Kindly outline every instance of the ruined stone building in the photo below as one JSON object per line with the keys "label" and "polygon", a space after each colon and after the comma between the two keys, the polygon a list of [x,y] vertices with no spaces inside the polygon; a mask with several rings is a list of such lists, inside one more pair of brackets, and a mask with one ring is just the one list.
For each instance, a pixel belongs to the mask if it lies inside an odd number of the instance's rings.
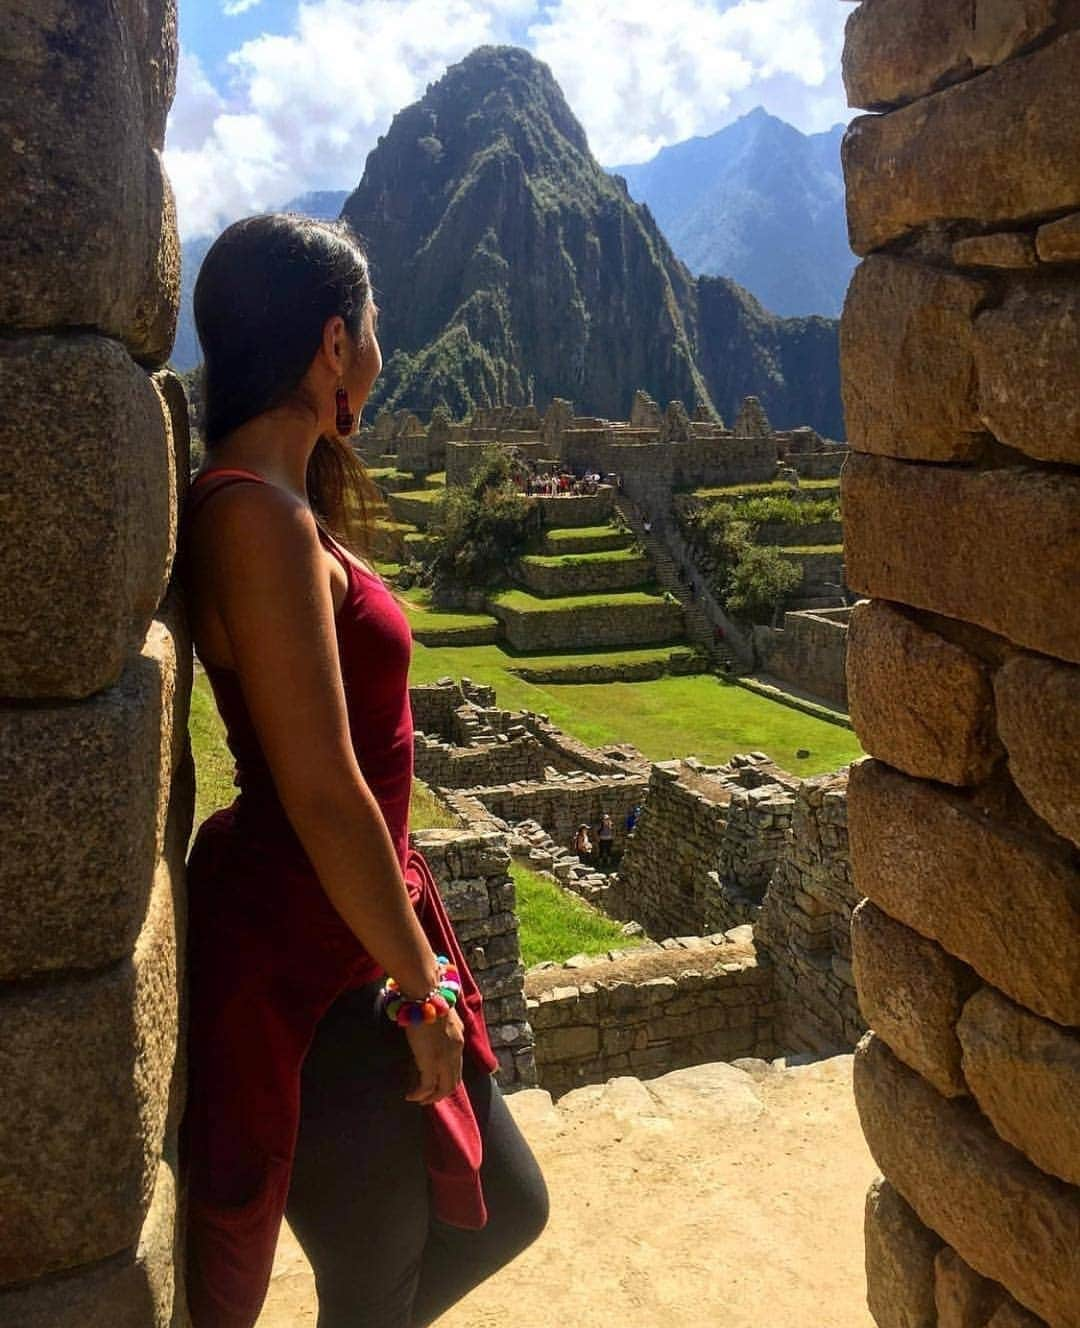
{"label": "ruined stone building", "polygon": [[[855,1055],[855,1091],[868,1142],[883,1174],[867,1198],[868,1303],[880,1328],[1080,1328],[1080,382],[1080,3],[1070,0],[862,0],[850,15],[844,73],[857,118],[844,146],[852,243],[861,258],[842,323],[844,386],[851,451],[843,477],[848,582],[865,600],[852,613],[848,676],[852,717],[870,759],[852,768],[846,795],[830,780],[791,789],[762,769],[641,771],[626,751],[566,753],[547,727],[490,719],[484,745],[421,741],[430,769],[492,779],[490,746],[509,750],[514,779],[484,786],[491,805],[539,817],[545,779],[574,810],[602,789],[649,795],[717,845],[717,880],[651,904],[665,925],[733,927],[709,937],[666,938],[710,970],[692,994],[667,978],[521,990],[504,843],[481,828],[429,844],[485,958],[506,1072],[529,1083],[535,1069],[523,1011],[555,1038],[549,1072],[567,1077],[564,1058],[647,1073],[659,1046],[685,1034],[687,1056],[823,1046],[838,1014],[845,1038],[859,1031],[851,979],[870,1032]],[[0,88],[0,816],[0,1323],[26,1328],[182,1328],[175,1137],[181,1104],[183,858],[192,816],[192,769],[186,734],[192,648],[170,587],[178,511],[188,470],[185,412],[176,380],[165,371],[178,299],[178,241],[160,154],[177,59],[173,0],[21,0],[5,8]],[[640,399],[625,426],[575,418],[569,404],[477,424],[630,475],[629,449],[667,450],[658,485],[737,455],[775,473],[776,443],[750,408],[733,429]],[[448,459],[482,441],[390,420],[388,438]],[[771,941],[771,980],[740,934],[746,917]],[[591,885],[550,852],[538,825],[534,851],[584,891]],[[646,901],[660,875],[646,858],[633,865]],[[628,1039],[611,1021],[623,1005],[640,1025]]]}

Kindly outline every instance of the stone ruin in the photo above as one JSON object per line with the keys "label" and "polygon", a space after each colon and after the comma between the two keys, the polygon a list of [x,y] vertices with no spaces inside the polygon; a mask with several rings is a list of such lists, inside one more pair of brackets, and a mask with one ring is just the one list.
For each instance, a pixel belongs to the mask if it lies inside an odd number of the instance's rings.
{"label": "stone ruin", "polygon": [[[1075,0],[862,0],[850,19],[844,67],[851,103],[878,113],[853,122],[844,148],[852,245],[861,258],[841,328],[850,456],[844,475],[849,583],[871,601],[852,614],[851,709],[870,760],[854,768],[844,814],[828,782],[797,798],[789,832],[802,846],[777,862],[755,926],[778,978],[785,948],[807,1043],[820,1037],[810,984],[833,1019],[850,959],[863,1013],[874,1030],[856,1054],[856,1095],[870,1146],[884,1173],[867,1198],[868,1301],[879,1327],[1075,1328],[1080,1321],[1080,920],[1080,820],[1079,414],[1080,158],[1080,37]],[[159,157],[176,68],[175,10],[161,2],[97,12],[74,0],[9,13],[0,164],[2,453],[9,468],[0,575],[0,725],[6,781],[0,802],[5,908],[0,937],[0,1143],[6,1224],[0,1259],[0,1321],[19,1325],[182,1324],[174,1270],[183,854],[191,819],[192,769],[185,736],[191,647],[168,585],[187,463],[184,402],[164,364],[172,340],[179,286],[172,202]],[[753,1039],[786,1000],[747,1000],[745,936],[668,939],[681,974],[608,981],[596,969],[531,995],[536,1028],[600,1030],[563,1039],[575,1058],[649,1056],[694,1011],[700,1039],[723,1031],[717,1009],[754,1007]],[[566,402],[540,424],[541,443],[588,451],[622,474],[631,429],[575,420]],[[501,925],[510,913],[494,853],[459,892]],[[704,472],[697,439],[670,447],[659,482]],[[624,1003],[635,1017],[612,1039],[610,1015]],[[842,843],[850,832],[850,894],[843,888]],[[773,897],[784,945],[767,941]],[[726,1031],[750,1045],[744,1014]],[[75,436],[65,402],[83,403]],[[508,1058],[528,1076],[528,1046]],[[861,896],[848,941],[844,911]],[[521,1008],[507,991],[508,1028]],[[782,1014],[785,1046],[797,1023]],[[687,1006],[696,983],[709,999]]]}
{"label": "stone ruin", "polygon": [[[801,781],[755,752],[716,768],[695,760],[650,762],[632,747],[591,750],[536,713],[499,710],[490,689],[448,679],[412,690],[416,737],[417,772],[473,831],[504,839],[509,854],[578,895],[636,935],[649,934],[645,948],[539,966],[524,976],[530,1023],[513,1033],[534,1055],[540,1085],[555,1094],[620,1073],[659,1073],[713,1059],[850,1049],[864,1030],[854,993],[849,932],[857,897],[852,886],[847,840],[846,775]],[[605,810],[614,817],[614,873],[579,859],[570,846],[578,824],[596,825]],[[632,836],[625,831],[626,813],[636,806],[642,809]],[[482,935],[483,917],[470,915],[471,936]],[[489,782],[467,783],[479,769]],[[522,751],[530,752],[531,768],[523,769]],[[433,757],[435,743],[452,755]],[[490,779],[505,759],[501,780]]]}

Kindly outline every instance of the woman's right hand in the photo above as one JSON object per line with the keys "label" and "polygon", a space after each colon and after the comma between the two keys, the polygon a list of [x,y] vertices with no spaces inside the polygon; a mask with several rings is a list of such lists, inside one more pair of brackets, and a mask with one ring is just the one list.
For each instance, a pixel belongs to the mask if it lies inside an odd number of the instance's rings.
{"label": "woman's right hand", "polygon": [[461,1081],[464,1043],[464,1032],[462,1022],[455,1009],[451,1008],[447,1015],[428,1024],[408,1025],[404,1030],[417,1067],[418,1083],[406,1096],[406,1100],[425,1106],[438,1102],[452,1093]]}

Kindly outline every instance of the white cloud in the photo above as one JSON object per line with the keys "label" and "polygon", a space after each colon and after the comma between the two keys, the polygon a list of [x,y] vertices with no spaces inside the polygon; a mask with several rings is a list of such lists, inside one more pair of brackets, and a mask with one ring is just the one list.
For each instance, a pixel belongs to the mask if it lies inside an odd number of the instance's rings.
{"label": "white cloud", "polygon": [[256,7],[263,2],[260,0],[223,0],[222,11],[226,17],[233,17],[238,16]]}
{"label": "white cloud", "polygon": [[[664,145],[712,132],[761,100],[765,84],[777,84],[770,109],[782,115],[794,105],[810,105],[806,90],[825,92],[830,77],[835,86],[844,20],[836,0],[740,0],[726,7],[703,0],[558,0],[529,29],[529,47],[551,66],[572,107],[586,127],[594,153],[603,163],[624,164],[648,159]],[[803,128],[822,128],[827,108],[815,105],[812,124],[798,120]],[[827,104],[836,100],[836,87],[823,98]],[[837,102],[834,120],[843,113],[842,103]]]}
{"label": "white cloud", "polygon": [[[178,93],[170,120],[166,154],[184,236],[214,231],[227,221],[314,188],[345,188],[357,184],[368,152],[396,112],[422,95],[426,85],[480,44],[509,41],[524,31],[528,47],[550,64],[600,161],[615,164],[644,160],[666,144],[715,130],[758,102],[805,128],[824,128],[845,114],[837,77],[844,14],[834,0],[597,0],[300,0],[292,31],[248,40],[228,57],[229,85],[216,90],[193,54],[182,52]],[[253,0],[224,0],[234,11]]]}

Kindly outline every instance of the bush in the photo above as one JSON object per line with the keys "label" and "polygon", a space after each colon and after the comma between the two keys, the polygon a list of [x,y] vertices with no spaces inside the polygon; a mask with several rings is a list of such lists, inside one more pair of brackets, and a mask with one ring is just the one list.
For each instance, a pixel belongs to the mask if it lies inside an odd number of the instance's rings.
{"label": "bush", "polygon": [[737,515],[755,526],[767,524],[780,524],[800,526],[840,521],[840,505],[838,499],[823,499],[800,501],[786,496],[753,497],[737,502],[736,507]]}
{"label": "bush", "polygon": [[509,583],[511,565],[527,548],[530,540],[538,530],[539,514],[535,505],[519,491],[514,480],[514,462],[500,446],[494,445],[485,450],[480,466],[468,485],[449,490],[437,517],[429,529],[436,542],[434,565],[436,581],[461,586],[492,586]]}
{"label": "bush", "polygon": [[727,589],[726,606],[734,616],[757,624],[771,621],[784,599],[800,583],[802,572],[796,563],[784,557],[774,547],[749,545],[744,550],[730,577]]}

